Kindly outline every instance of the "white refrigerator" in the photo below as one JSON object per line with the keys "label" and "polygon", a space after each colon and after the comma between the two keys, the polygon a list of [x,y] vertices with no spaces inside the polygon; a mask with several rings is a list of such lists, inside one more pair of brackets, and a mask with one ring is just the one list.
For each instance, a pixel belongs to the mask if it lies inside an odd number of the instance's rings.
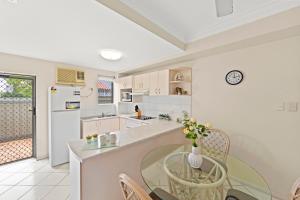
{"label": "white refrigerator", "polygon": [[54,86],[49,88],[48,93],[48,97],[49,115],[48,120],[49,118],[49,159],[51,166],[54,166],[69,162],[69,152],[67,144],[69,140],[73,140],[80,139],[80,87],[62,86]]}

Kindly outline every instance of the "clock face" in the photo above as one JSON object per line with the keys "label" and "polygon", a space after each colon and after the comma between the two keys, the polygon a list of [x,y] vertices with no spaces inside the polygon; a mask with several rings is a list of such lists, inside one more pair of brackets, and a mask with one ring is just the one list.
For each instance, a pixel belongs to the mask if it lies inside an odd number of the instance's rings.
{"label": "clock face", "polygon": [[227,83],[231,85],[236,85],[242,82],[243,78],[243,73],[241,71],[237,70],[233,70],[229,72],[228,72],[225,78]]}

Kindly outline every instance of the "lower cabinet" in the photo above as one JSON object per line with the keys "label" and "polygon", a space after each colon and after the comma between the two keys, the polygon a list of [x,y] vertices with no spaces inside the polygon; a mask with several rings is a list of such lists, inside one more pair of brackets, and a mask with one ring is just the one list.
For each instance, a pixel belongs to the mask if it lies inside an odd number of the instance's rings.
{"label": "lower cabinet", "polygon": [[102,119],[88,120],[82,120],[81,123],[81,134],[82,138],[84,138],[89,135],[98,134],[104,134],[108,132],[118,131],[122,131],[130,128],[134,128],[142,126],[148,124],[141,121],[119,117],[115,117],[115,118]]}
{"label": "lower cabinet", "polygon": [[82,138],[84,138],[89,135],[98,134],[103,134],[107,132],[110,132],[117,131],[120,129],[119,124],[119,117],[115,117],[117,118],[101,119],[89,120],[85,120],[81,121],[81,134]]}
{"label": "lower cabinet", "polygon": [[120,129],[119,126],[119,118],[112,118],[108,119],[100,119],[100,127],[99,131],[100,133],[98,134],[103,134],[109,132],[118,131]]}
{"label": "lower cabinet", "polygon": [[97,134],[101,133],[99,132],[100,128],[100,121],[98,120],[90,120],[88,121],[81,121],[81,137],[84,138],[89,135]]}

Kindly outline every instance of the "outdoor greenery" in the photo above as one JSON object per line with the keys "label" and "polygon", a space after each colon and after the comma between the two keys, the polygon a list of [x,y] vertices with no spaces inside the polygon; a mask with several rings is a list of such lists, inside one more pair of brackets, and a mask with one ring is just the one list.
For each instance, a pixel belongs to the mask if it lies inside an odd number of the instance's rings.
{"label": "outdoor greenery", "polygon": [[209,130],[211,127],[212,126],[208,123],[207,123],[204,125],[197,123],[197,121],[193,118],[189,118],[187,113],[184,113],[184,117],[183,121],[184,129],[183,131],[185,135],[185,137],[191,140],[192,140],[192,144],[194,147],[198,147],[197,141],[199,137],[200,138],[207,137],[210,132]]}
{"label": "outdoor greenery", "polygon": [[4,78],[0,83],[0,87],[1,87],[1,82],[4,86],[4,83],[6,87],[2,87],[4,89],[0,90],[0,97],[4,98],[5,97],[12,97],[31,98],[32,96],[32,81],[30,80],[19,79],[13,78]]}

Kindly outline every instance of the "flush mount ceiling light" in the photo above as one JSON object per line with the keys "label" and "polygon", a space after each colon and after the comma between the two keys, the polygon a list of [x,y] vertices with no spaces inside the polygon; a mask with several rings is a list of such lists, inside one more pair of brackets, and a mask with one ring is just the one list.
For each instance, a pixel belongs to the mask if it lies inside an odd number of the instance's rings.
{"label": "flush mount ceiling light", "polygon": [[18,0],[7,0],[9,3],[16,4],[18,3]]}
{"label": "flush mount ceiling light", "polygon": [[99,52],[98,52],[101,57],[107,60],[112,61],[116,61],[121,59],[123,55],[122,52],[119,51],[114,49],[101,49],[103,50],[99,50]]}

